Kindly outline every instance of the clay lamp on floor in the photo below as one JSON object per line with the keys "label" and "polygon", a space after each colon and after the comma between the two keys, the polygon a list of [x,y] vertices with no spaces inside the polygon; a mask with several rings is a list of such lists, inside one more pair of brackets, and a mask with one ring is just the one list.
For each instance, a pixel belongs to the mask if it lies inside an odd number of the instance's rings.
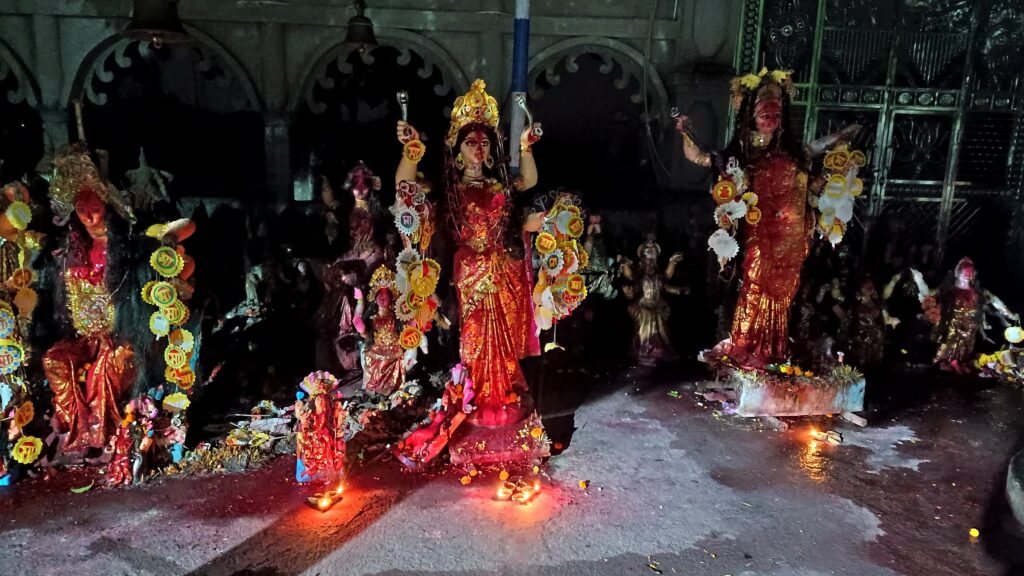
{"label": "clay lamp on floor", "polygon": [[340,483],[336,488],[308,497],[307,502],[310,506],[322,512],[325,512],[334,506],[333,505],[342,500],[343,487]]}

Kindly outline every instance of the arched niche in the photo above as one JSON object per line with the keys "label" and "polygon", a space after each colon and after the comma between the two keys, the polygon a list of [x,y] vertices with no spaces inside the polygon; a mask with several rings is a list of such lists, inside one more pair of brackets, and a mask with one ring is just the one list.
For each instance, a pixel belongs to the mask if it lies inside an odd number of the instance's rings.
{"label": "arched niche", "polygon": [[359,161],[363,161],[382,178],[385,201],[393,188],[393,169],[401,151],[396,141],[394,123],[401,117],[396,95],[399,90],[409,94],[408,120],[427,137],[427,155],[420,164],[429,179],[438,178],[443,139],[448,127],[451,106],[455,98],[469,88],[466,77],[455,61],[436,43],[422,35],[402,30],[384,29],[377,32],[379,46],[359,52],[339,42],[327,48],[303,74],[300,89],[292,94],[289,105],[293,115],[291,141],[293,173],[310,177],[314,189],[319,189],[319,175],[326,175],[339,193],[345,173]]}
{"label": "arched niche", "polygon": [[[133,65],[133,59],[128,54],[128,48],[134,44],[146,44],[146,53],[152,53],[149,43],[134,41],[120,34],[115,34],[100,42],[83,60],[64,98],[64,102],[69,105],[77,99],[99,105],[106,104],[105,95],[97,91],[99,85],[108,84],[113,80],[117,69],[124,69]],[[217,76],[222,84],[235,82],[244,96],[241,105],[248,109],[259,111],[263,108],[262,103],[250,74],[226,48],[213,38],[187,23],[185,27],[194,41],[177,47],[194,51],[198,56],[197,68],[200,72]]]}
{"label": "arched niche", "polygon": [[[380,29],[375,32],[380,45],[372,49],[360,53],[363,61],[372,64],[374,52],[382,47],[391,47],[400,50],[406,66],[411,62],[412,53],[418,54],[422,60],[422,64],[416,72],[421,78],[426,79],[433,77],[435,68],[441,71],[441,82],[435,86],[435,92],[439,95],[447,94],[452,89],[461,94],[468,89],[469,83],[466,76],[459,65],[443,47],[424,35],[399,29]],[[289,109],[294,113],[304,103],[317,113],[322,112],[317,103],[314,93],[316,87],[333,88],[332,82],[327,73],[329,67],[333,64],[343,71],[351,69],[348,59],[354,49],[339,41],[326,48],[321,54],[301,76],[300,90],[292,94]]]}
{"label": "arched niche", "polygon": [[34,78],[21,59],[7,44],[0,40],[0,163],[0,183],[17,179],[35,167],[44,154],[44,141],[41,117],[37,109],[41,100],[39,88]]}
{"label": "arched niche", "polygon": [[559,42],[542,50],[530,60],[528,76],[528,91],[534,116],[544,125],[545,137],[537,148],[542,188],[565,187],[581,191],[587,204],[596,209],[653,206],[660,183],[668,180],[664,136],[668,123],[668,98],[663,83],[653,67],[646,65],[643,55],[627,45],[611,39],[594,37],[580,37]]}
{"label": "arched niche", "polygon": [[538,84],[538,79],[543,75],[551,86],[559,86],[565,74],[575,74],[580,70],[577,61],[583,55],[595,55],[601,59],[600,73],[611,75],[615,86],[620,90],[626,90],[632,85],[631,80],[637,80],[641,89],[630,94],[630,99],[637,104],[643,104],[643,83],[645,76],[648,83],[648,117],[657,122],[667,115],[669,100],[663,82],[654,67],[645,61],[644,55],[625,43],[611,39],[600,37],[577,37],[558,42],[538,52],[528,63],[528,75],[531,99],[542,99],[545,91]]}
{"label": "arched niche", "polygon": [[[147,164],[173,174],[174,178],[168,188],[173,198],[184,196],[215,196],[242,197],[263,189],[265,181],[265,163],[263,105],[250,76],[235,57],[215,40],[191,26],[186,26],[194,41],[186,44],[171,44],[158,48],[149,43],[114,35],[99,43],[84,59],[67,94],[68,107],[78,100],[82,103],[85,135],[90,147],[108,150],[110,154],[110,179],[124,185],[124,174],[138,165],[140,148],[145,149]],[[69,131],[77,131],[73,121]]]}

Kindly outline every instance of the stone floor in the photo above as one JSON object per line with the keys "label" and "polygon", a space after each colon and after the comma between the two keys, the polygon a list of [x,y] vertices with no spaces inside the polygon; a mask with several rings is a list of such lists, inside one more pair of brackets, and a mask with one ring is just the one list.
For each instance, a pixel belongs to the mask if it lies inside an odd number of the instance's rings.
{"label": "stone floor", "polygon": [[[1024,533],[1011,517],[1004,492],[1007,462],[1024,437],[1021,390],[986,382],[956,382],[934,375],[875,377],[868,382],[871,399],[870,426],[862,430],[844,422],[795,420],[791,431],[776,434],[755,421],[723,416],[694,396],[694,384],[668,372],[660,375],[633,371],[592,393],[577,410],[547,417],[548,427],[565,449],[550,460],[544,492],[526,507],[491,500],[497,480],[492,474],[463,487],[454,471],[410,475],[389,461],[354,473],[342,502],[324,514],[302,504],[308,489],[292,483],[293,460],[284,458],[253,474],[159,481],[139,487],[72,494],[67,488],[89,482],[79,472],[49,481],[26,481],[0,494],[0,574],[54,574],[78,576],[122,574],[379,575],[646,575],[663,574],[752,576],[1024,575]],[[812,424],[844,433],[843,445],[811,444],[807,430]],[[980,538],[969,537],[971,527],[981,530]]]}

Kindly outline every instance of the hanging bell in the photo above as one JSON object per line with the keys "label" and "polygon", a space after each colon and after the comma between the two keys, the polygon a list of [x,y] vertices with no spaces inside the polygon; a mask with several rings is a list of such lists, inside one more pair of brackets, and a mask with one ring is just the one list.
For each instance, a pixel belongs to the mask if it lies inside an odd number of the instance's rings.
{"label": "hanging bell", "polygon": [[367,6],[363,0],[356,0],[353,4],[356,14],[349,21],[346,36],[344,40],[345,45],[361,52],[367,49],[372,49],[378,45],[374,32],[374,27],[372,21],[363,14]]}
{"label": "hanging bell", "polygon": [[165,44],[185,43],[191,40],[178,15],[178,8],[179,0],[134,0],[134,4],[131,23],[122,31],[124,35],[135,40],[150,42],[157,48]]}

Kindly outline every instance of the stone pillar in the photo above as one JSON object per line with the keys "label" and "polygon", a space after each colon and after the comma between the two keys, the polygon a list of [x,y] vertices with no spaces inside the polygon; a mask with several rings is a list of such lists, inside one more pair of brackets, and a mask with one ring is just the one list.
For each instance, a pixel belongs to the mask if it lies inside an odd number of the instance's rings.
{"label": "stone pillar", "polygon": [[44,134],[44,155],[40,163],[40,171],[48,171],[49,164],[55,152],[69,142],[69,124],[70,116],[63,100],[65,73],[63,66],[59,24],[57,16],[37,14],[32,16],[33,41],[32,52],[33,67],[40,91],[39,112],[42,119]]}
{"label": "stone pillar", "polygon": [[267,184],[278,201],[286,201],[292,197],[292,177],[290,161],[290,136],[291,118],[287,108],[288,96],[288,81],[286,75],[286,55],[283,25],[279,23],[269,22],[260,24],[261,43],[263,48],[261,62],[261,83],[265,125],[265,167]]}
{"label": "stone pillar", "polygon": [[273,113],[264,113],[265,123],[265,165],[267,184],[277,201],[285,202],[290,199],[292,194],[292,181],[290,159],[290,131],[291,121],[285,114]]}

